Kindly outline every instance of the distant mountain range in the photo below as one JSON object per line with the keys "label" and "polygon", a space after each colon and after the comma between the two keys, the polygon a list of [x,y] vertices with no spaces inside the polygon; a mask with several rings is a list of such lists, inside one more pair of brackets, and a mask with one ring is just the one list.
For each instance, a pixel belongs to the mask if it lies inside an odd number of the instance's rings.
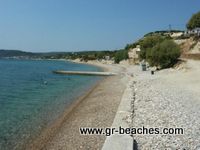
{"label": "distant mountain range", "polygon": [[80,59],[86,61],[90,60],[105,59],[106,56],[110,58],[114,58],[116,53],[119,52],[126,51],[127,54],[127,51],[122,49],[123,50],[117,50],[111,51],[107,50],[95,51],[89,51],[71,52],[52,52],[40,53],[26,52],[19,50],[10,50],[0,49],[0,58],[13,59]]}
{"label": "distant mountain range", "polygon": [[26,52],[19,50],[8,50],[0,49],[0,58],[11,58],[16,57],[20,57],[24,58],[22,57],[35,58],[39,58],[48,56],[63,55],[69,54],[69,52],[52,52],[42,53],[38,53]]}
{"label": "distant mountain range", "polygon": [[26,52],[18,50],[0,50],[0,58],[11,57],[33,57],[38,55],[39,54],[28,52]]}

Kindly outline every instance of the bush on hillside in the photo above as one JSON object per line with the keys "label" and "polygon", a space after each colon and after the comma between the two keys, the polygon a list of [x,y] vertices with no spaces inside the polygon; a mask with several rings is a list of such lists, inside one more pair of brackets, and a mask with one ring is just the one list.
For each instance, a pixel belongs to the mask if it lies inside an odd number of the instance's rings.
{"label": "bush on hillside", "polygon": [[135,48],[138,44],[140,42],[134,42],[136,43],[127,44],[124,49],[127,50],[132,49],[130,48]]}
{"label": "bush on hillside", "polygon": [[156,44],[152,49],[148,49],[147,52],[147,56],[146,54],[147,60],[151,66],[155,66],[161,68],[161,69],[170,67],[174,65],[177,61],[177,60],[180,55],[180,49],[178,45],[176,43],[171,40],[164,40],[163,42],[159,43]]}
{"label": "bush on hillside", "polygon": [[140,53],[140,58],[141,60],[146,59],[146,55],[148,50],[152,48],[158,43],[162,42],[165,38],[165,37],[158,35],[154,35],[152,36],[148,36],[143,39],[140,43],[141,50]]}
{"label": "bush on hillside", "polygon": [[116,52],[115,55],[114,59],[115,63],[119,63],[120,61],[128,59],[128,50],[120,50]]}
{"label": "bush on hillside", "polygon": [[199,12],[193,15],[190,19],[187,24],[187,29],[193,29],[199,27],[200,27],[200,10]]}

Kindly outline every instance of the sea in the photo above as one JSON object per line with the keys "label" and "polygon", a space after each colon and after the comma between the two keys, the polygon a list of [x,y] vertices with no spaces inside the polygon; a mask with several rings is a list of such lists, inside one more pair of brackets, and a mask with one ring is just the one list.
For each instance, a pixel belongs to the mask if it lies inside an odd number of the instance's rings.
{"label": "sea", "polygon": [[92,88],[96,83],[102,79],[102,77],[94,76],[68,75],[61,75],[55,74],[51,71],[59,70],[82,71],[102,71],[102,69],[93,65],[79,64],[66,61],[48,60],[27,60],[5,59],[0,59],[0,150],[6,150],[21,149],[24,144],[28,141],[32,140],[40,135],[44,129],[48,128],[67,108],[71,104],[79,97],[87,93],[88,90]]}

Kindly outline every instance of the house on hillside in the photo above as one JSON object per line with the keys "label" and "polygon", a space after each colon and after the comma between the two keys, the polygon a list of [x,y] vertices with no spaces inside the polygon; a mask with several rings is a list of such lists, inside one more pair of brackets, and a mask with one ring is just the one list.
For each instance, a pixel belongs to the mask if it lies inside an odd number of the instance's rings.
{"label": "house on hillside", "polygon": [[129,60],[129,64],[138,64],[139,62],[139,57],[140,49],[140,45],[137,45],[136,48],[133,48],[129,50],[128,54]]}
{"label": "house on hillside", "polygon": [[108,60],[106,61],[110,60],[110,56],[105,56],[105,58],[104,56],[105,60]]}
{"label": "house on hillside", "polygon": [[195,28],[191,30],[187,30],[185,33],[186,36],[196,35],[200,37],[200,28],[198,27],[199,28]]}

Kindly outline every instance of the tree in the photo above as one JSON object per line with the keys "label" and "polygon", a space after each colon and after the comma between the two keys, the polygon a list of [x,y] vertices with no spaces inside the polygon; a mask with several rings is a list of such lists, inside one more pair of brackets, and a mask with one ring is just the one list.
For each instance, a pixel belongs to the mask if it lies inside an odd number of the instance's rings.
{"label": "tree", "polygon": [[157,44],[150,50],[148,50],[147,56],[147,60],[151,66],[156,66],[162,68],[160,69],[165,68],[173,66],[177,61],[177,60],[180,55],[180,49],[179,47],[174,41],[170,40],[165,40],[162,42]]}
{"label": "tree", "polygon": [[154,47],[156,44],[162,42],[165,38],[165,37],[158,35],[150,35],[152,36],[148,36],[143,39],[140,43],[141,49],[140,53],[140,57],[141,61],[142,59],[146,59],[146,57],[147,51]]}
{"label": "tree", "polygon": [[193,15],[192,16],[188,22],[187,25],[187,29],[191,29],[190,30],[195,28],[200,27],[200,10],[199,12]]}
{"label": "tree", "polygon": [[116,52],[114,59],[115,63],[119,63],[120,61],[128,59],[128,50],[120,50]]}
{"label": "tree", "polygon": [[130,48],[135,48],[139,43],[139,41],[129,44],[127,44],[124,49],[127,50],[132,49]]}

